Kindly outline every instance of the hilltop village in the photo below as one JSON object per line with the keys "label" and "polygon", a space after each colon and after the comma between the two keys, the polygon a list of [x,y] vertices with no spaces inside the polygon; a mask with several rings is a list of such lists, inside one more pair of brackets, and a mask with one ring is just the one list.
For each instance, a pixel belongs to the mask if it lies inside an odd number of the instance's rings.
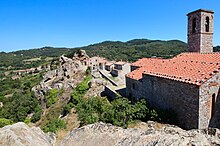
{"label": "hilltop village", "polygon": [[[32,145],[73,145],[176,145],[218,145],[220,142],[220,121],[220,113],[219,109],[220,103],[220,52],[213,52],[214,11],[200,9],[187,14],[188,18],[188,51],[178,54],[171,58],[166,59],[152,55],[154,57],[148,58],[141,58],[134,62],[129,62],[121,60],[112,61],[100,56],[89,57],[85,50],[78,50],[73,54],[62,55],[35,68],[14,70],[7,70],[6,74],[1,80],[3,85],[0,89],[4,94],[0,95],[0,114],[2,114],[0,125],[0,143],[4,144],[21,145],[25,144]],[[167,116],[168,121],[163,121],[162,116]],[[178,126],[170,125],[174,123]]]}
{"label": "hilltop village", "polygon": [[[158,109],[170,110],[176,113],[179,126],[186,129],[204,128],[211,127],[220,127],[219,119],[220,114],[218,108],[220,103],[219,99],[220,73],[220,53],[213,53],[213,32],[214,12],[209,10],[199,9],[188,14],[188,53],[182,53],[170,59],[152,58],[143,58],[131,64],[121,61],[117,62],[109,61],[107,59],[100,57],[84,58],[81,62],[84,66],[89,66],[93,72],[98,70],[102,75],[113,83],[118,88],[114,89],[111,87],[105,87],[106,94],[112,96],[117,92],[135,102],[142,98],[146,98],[150,105]],[[117,77],[121,80],[119,86],[112,78],[106,75],[110,73],[113,77]],[[126,83],[126,87],[122,85]]]}
{"label": "hilltop village", "polygon": [[[220,53],[213,53],[213,32],[214,12],[209,10],[200,9],[187,14],[188,18],[188,52],[182,53],[170,59],[164,59],[155,57],[151,58],[142,58],[135,62],[131,63],[123,61],[110,61],[107,59],[99,56],[89,57],[83,49],[75,53],[72,59],[62,56],[60,58],[61,67],[55,70],[51,70],[49,65],[44,67],[35,68],[26,70],[18,70],[14,72],[18,75],[13,77],[14,79],[19,78],[19,75],[27,73],[38,73],[41,69],[48,71],[44,76],[43,81],[31,90],[35,92],[35,96],[43,102],[45,93],[54,88],[60,89],[64,88],[70,91],[75,87],[77,82],[81,79],[82,73],[78,73],[79,70],[84,72],[89,68],[94,79],[92,82],[95,84],[91,91],[91,96],[106,96],[111,100],[119,95],[126,97],[134,103],[143,98],[146,99],[149,105],[154,108],[169,111],[176,114],[178,125],[179,126],[185,129],[200,129],[210,127],[220,127],[219,119],[220,115],[218,108],[220,105],[219,97],[220,75]],[[108,81],[100,80],[100,77]]]}

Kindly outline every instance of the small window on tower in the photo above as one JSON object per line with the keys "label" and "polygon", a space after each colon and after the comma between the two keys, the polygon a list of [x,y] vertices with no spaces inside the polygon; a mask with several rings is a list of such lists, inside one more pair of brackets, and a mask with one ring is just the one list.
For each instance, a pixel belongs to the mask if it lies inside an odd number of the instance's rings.
{"label": "small window on tower", "polygon": [[192,27],[192,33],[195,33],[197,28],[196,27],[196,18],[193,18]]}
{"label": "small window on tower", "polygon": [[209,17],[206,17],[205,26],[206,33],[207,32],[209,32]]}

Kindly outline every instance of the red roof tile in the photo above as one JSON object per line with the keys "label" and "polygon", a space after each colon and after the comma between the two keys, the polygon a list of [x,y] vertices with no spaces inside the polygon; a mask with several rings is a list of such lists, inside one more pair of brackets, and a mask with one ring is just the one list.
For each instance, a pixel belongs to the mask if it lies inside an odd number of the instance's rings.
{"label": "red roof tile", "polygon": [[217,73],[220,71],[220,53],[209,53],[205,54],[195,53],[183,53],[171,59],[159,59],[145,58],[141,59],[134,63],[132,63],[132,65],[141,67],[136,70],[132,71],[131,73],[127,74],[127,77],[138,80],[142,78],[142,74],[145,74],[160,77],[179,81],[193,84],[200,85]]}

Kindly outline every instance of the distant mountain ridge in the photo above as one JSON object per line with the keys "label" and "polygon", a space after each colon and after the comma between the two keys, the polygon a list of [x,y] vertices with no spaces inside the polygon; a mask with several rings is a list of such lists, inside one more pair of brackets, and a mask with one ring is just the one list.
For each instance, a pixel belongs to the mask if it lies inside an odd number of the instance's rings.
{"label": "distant mountain ridge", "polygon": [[[187,43],[177,40],[170,40],[166,41],[160,40],[138,39],[134,39],[126,42],[116,41],[106,41],[99,43],[88,45],[88,46],[72,48],[67,48],[61,47],[63,48],[46,47],[35,49],[25,50],[21,50],[7,53],[3,52],[0,52],[0,69],[5,68],[11,66],[12,68],[19,69],[26,68],[35,67],[46,62],[43,59],[37,62],[32,62],[28,64],[25,64],[24,61],[25,60],[33,58],[42,58],[51,57],[55,58],[65,54],[70,57],[73,53],[79,49],[84,49],[89,56],[101,56],[109,59],[110,60],[124,60],[132,62],[140,58],[147,57],[157,56],[158,57],[169,58],[178,54],[182,52],[187,52]],[[220,51],[220,46],[214,47],[214,51]]]}

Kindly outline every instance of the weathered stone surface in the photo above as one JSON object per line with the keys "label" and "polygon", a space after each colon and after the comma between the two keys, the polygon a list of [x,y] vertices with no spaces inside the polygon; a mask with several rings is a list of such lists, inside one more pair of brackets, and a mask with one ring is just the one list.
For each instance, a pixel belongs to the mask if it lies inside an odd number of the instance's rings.
{"label": "weathered stone surface", "polygon": [[106,80],[99,78],[92,78],[92,79],[89,83],[90,88],[89,89],[85,96],[86,97],[90,98],[89,97],[101,96],[101,95],[104,90],[106,84],[107,86],[108,82]]}
{"label": "weathered stone surface", "polygon": [[125,129],[119,127],[113,126],[110,124],[98,123],[85,126],[72,131],[69,135],[64,138],[60,145],[65,146],[126,146],[155,145],[161,146],[164,145],[184,145],[182,146],[189,145],[215,145],[220,144],[219,136],[220,132],[218,129],[206,130],[194,130],[186,131],[174,126],[166,125],[163,126],[158,129],[155,129],[155,122],[148,122],[147,125],[148,128],[144,130],[131,128]]}
{"label": "weathered stone surface", "polygon": [[144,98],[148,101],[149,105],[155,108],[160,109],[167,110],[171,112],[175,112],[177,118],[176,121],[180,127],[187,129],[191,129],[200,128],[199,126],[198,128],[199,106],[199,87],[198,87],[194,85],[176,81],[162,78],[160,78],[148,75],[144,75],[141,81],[134,80],[130,78],[126,78],[126,90],[127,97],[133,97],[133,101],[137,100],[139,98]]}
{"label": "weathered stone surface", "polygon": [[36,127],[29,128],[26,124],[21,122],[11,125],[0,128],[0,145],[15,146],[52,146],[56,145],[65,146],[132,146],[155,145],[162,146],[166,145],[183,146],[188,145],[201,146],[220,145],[220,129],[213,129],[191,130],[187,131],[175,126],[164,124],[157,123],[152,121],[148,121],[147,123],[142,123],[138,124],[137,128],[132,128],[124,129],[120,127],[114,126],[110,124],[106,124],[101,122],[93,124],[88,125],[74,130],[69,133],[60,143],[56,142],[55,134],[51,133],[45,134],[40,128]]}
{"label": "weathered stone surface", "polygon": [[[211,11],[198,10],[189,14],[188,15],[188,48],[190,52],[197,52],[206,53],[213,52],[213,40],[214,22],[214,15],[212,11]],[[195,19],[197,23],[193,24],[193,22]],[[208,31],[206,30],[207,24],[208,22]],[[206,18],[210,19],[209,20],[209,22],[206,21]]]}
{"label": "weathered stone surface", "polygon": [[51,146],[55,145],[55,136],[52,134],[48,135],[43,132],[39,127],[35,127],[31,128],[29,127],[25,124],[21,122],[1,128],[0,129],[0,145],[9,146]]}
{"label": "weathered stone surface", "polygon": [[42,105],[44,105],[44,96],[47,91],[55,88],[61,90],[59,89],[64,89],[67,91],[69,91],[73,89],[76,85],[78,83],[82,80],[86,70],[86,67],[82,65],[82,64],[80,61],[80,57],[84,58],[89,56],[87,56],[83,50],[80,54],[80,51],[78,55],[77,52],[72,59],[64,56],[61,56],[59,60],[60,64],[58,68],[54,70],[50,71],[49,71],[43,76],[43,80],[40,83],[40,84],[32,88],[32,91],[34,91],[35,95],[38,99],[42,101]]}

